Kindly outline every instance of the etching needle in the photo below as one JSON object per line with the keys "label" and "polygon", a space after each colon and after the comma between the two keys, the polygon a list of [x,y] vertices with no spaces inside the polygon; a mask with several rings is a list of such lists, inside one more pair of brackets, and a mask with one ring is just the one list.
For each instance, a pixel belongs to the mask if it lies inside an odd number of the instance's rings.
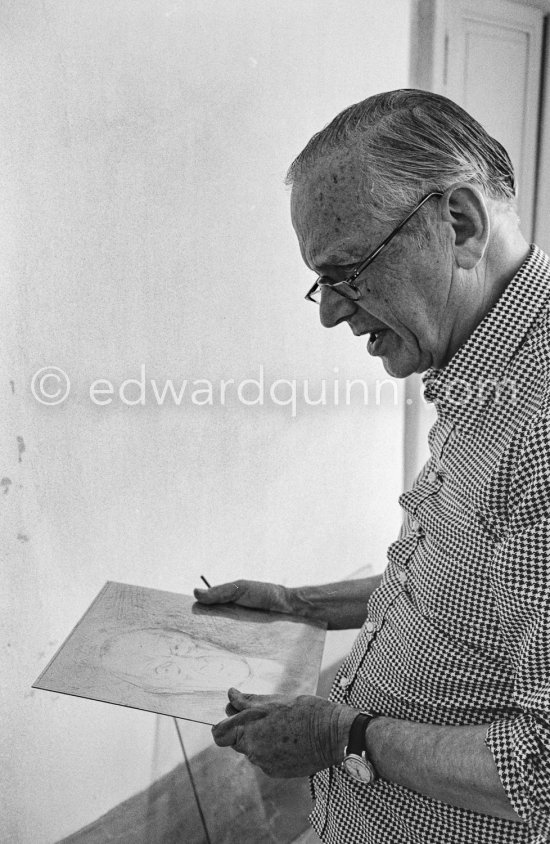
{"label": "etching needle", "polygon": [[208,588],[212,588],[211,587],[209,583],[203,575],[200,575],[201,580],[203,581]]}

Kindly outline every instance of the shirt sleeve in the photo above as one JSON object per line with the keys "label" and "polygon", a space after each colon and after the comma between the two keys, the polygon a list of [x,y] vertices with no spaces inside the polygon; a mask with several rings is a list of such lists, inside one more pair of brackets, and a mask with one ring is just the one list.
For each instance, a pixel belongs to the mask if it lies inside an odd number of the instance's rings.
{"label": "shirt sleeve", "polygon": [[514,667],[514,681],[511,711],[517,713],[493,723],[487,731],[486,743],[492,753],[504,788],[514,809],[530,826],[536,842],[550,842],[550,428],[548,414],[539,416],[529,431],[515,463],[509,499],[508,530],[493,560],[492,580],[504,636]]}

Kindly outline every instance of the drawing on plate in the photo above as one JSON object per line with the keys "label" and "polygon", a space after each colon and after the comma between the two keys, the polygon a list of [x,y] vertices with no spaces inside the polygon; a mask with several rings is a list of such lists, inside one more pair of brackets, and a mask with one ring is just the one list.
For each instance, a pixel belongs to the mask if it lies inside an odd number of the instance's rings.
{"label": "drawing on plate", "polygon": [[110,637],[100,648],[100,658],[102,667],[123,680],[148,692],[158,694],[181,694],[189,690],[202,691],[225,689],[229,685],[238,685],[249,678],[251,671],[246,659],[203,641],[198,642],[189,634],[177,629],[144,628],[127,631]]}
{"label": "drawing on plate", "polygon": [[205,608],[189,596],[109,581],[104,586],[35,682],[34,687],[150,711],[214,725],[225,716],[227,689],[232,686],[258,694],[315,694],[325,635],[324,625],[233,605]]}

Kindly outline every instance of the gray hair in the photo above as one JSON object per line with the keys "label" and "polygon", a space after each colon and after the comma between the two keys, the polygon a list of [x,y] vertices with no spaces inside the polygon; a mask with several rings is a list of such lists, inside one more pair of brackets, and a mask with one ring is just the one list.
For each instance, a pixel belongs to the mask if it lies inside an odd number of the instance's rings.
{"label": "gray hair", "polygon": [[402,89],[372,96],[345,109],[312,138],[287,171],[287,185],[297,184],[305,177],[309,168],[338,149],[351,149],[358,154],[365,180],[365,186],[376,206],[376,216],[382,221],[395,222],[406,209],[410,209],[423,195],[431,191],[444,191],[455,182],[464,181],[477,185],[488,197],[514,207],[516,194],[514,170],[508,153],[471,115],[446,97],[422,90]]}

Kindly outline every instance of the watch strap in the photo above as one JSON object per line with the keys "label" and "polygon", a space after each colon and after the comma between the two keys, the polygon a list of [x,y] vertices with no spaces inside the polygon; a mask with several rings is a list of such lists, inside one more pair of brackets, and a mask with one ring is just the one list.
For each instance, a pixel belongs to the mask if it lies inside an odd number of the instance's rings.
{"label": "watch strap", "polygon": [[377,716],[373,713],[360,713],[354,720],[350,729],[348,744],[345,751],[346,755],[353,754],[360,756],[366,751],[366,729],[371,720]]}

